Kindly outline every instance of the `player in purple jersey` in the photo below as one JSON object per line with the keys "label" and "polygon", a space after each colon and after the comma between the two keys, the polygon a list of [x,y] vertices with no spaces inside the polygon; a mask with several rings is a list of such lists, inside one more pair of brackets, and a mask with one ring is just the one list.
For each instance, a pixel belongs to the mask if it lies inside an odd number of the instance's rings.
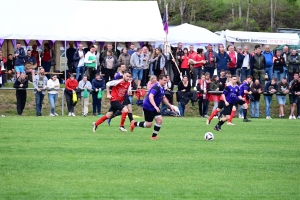
{"label": "player in purple jersey", "polygon": [[[128,117],[130,121],[130,123],[133,119],[132,109],[132,105],[129,99],[128,94],[127,95],[123,103],[124,106],[127,106],[128,110]],[[123,64],[122,64],[119,69],[119,71],[115,74],[114,79],[114,80],[118,80],[123,78],[124,73],[126,70],[126,66]],[[123,113],[120,111],[116,111],[116,113],[114,114],[112,118],[107,119],[107,122],[109,126],[110,124],[112,119],[117,116],[121,115]]]}
{"label": "player in purple jersey", "polygon": [[243,104],[243,108],[244,120],[242,121],[246,122],[250,122],[252,120],[248,120],[247,117],[247,113],[248,105],[250,102],[249,97],[252,93],[253,92],[249,91],[249,86],[251,83],[253,79],[253,77],[252,76],[248,76],[244,82],[239,86],[240,88],[239,95],[244,98],[245,104]]}
{"label": "player in purple jersey", "polygon": [[151,139],[156,140],[158,139],[157,135],[161,127],[162,121],[162,116],[160,112],[160,108],[159,107],[161,102],[162,102],[172,110],[174,111],[174,109],[168,101],[165,95],[164,91],[164,87],[167,81],[167,79],[165,75],[159,75],[159,80],[149,91],[143,103],[143,109],[144,113],[145,121],[139,122],[132,121],[130,126],[130,130],[133,131],[135,127],[150,128],[152,127],[152,123],[155,118],[156,123],[154,127],[154,130]]}
{"label": "player in purple jersey", "polygon": [[231,80],[231,84],[228,85],[223,91],[222,97],[224,100],[225,106],[223,110],[223,113],[224,117],[220,119],[220,120],[216,126],[213,128],[217,131],[221,131],[221,126],[230,118],[231,110],[232,112],[232,107],[237,103],[241,105],[242,105],[246,102],[244,102],[244,98],[240,96],[239,91],[239,87],[237,84],[237,78],[236,76],[232,76]]}

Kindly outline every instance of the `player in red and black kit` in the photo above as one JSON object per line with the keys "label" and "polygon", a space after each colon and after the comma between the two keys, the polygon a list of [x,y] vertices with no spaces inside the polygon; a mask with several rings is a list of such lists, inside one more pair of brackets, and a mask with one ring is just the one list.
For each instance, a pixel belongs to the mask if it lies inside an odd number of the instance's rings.
{"label": "player in red and black kit", "polygon": [[[107,113],[96,122],[93,122],[93,132],[95,132],[98,126],[106,120],[112,117],[116,111],[120,110],[122,113],[120,125],[119,129],[124,132],[128,132],[127,131],[124,126],[124,123],[126,119],[128,112],[128,108],[123,103],[125,99],[127,94],[131,87],[131,83],[129,81],[131,74],[131,73],[127,71],[123,73],[123,77],[122,79],[116,80],[111,81],[106,84],[107,96],[110,100],[111,105]],[[110,87],[112,87],[112,90],[110,94],[110,91]]]}

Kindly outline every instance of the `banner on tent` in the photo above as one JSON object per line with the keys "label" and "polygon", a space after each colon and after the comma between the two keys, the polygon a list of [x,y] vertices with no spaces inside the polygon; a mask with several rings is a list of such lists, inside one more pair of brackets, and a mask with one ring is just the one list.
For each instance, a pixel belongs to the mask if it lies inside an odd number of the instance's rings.
{"label": "banner on tent", "polygon": [[246,43],[251,43],[268,44],[272,44],[276,45],[285,44],[294,44],[295,42],[294,40],[290,39],[274,39],[260,38],[236,37],[226,36],[227,41],[230,41],[233,45],[235,42]]}
{"label": "banner on tent", "polygon": [[1,49],[3,44],[5,40],[6,39],[0,39],[0,49]]}

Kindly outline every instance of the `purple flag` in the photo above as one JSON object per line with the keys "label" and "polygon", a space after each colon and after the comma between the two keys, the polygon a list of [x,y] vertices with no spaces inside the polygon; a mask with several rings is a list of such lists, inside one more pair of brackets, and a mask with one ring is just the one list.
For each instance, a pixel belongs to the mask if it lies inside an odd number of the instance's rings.
{"label": "purple flag", "polygon": [[56,41],[57,40],[50,40],[49,43],[50,48],[52,48],[54,45]]}
{"label": "purple flag", "polygon": [[233,46],[234,44],[234,42],[230,42],[232,43]]}
{"label": "purple flag", "polygon": [[1,49],[3,44],[5,40],[6,39],[0,39],[0,47]]}
{"label": "purple flag", "polygon": [[95,40],[94,40],[90,42],[94,43],[93,44],[97,41]]}
{"label": "purple flag", "polygon": [[43,40],[37,40],[38,46],[41,46],[43,42]]}
{"label": "purple flag", "polygon": [[262,44],[262,47],[264,47],[264,44]]}
{"label": "purple flag", "polygon": [[105,42],[99,42],[100,50],[100,52],[103,48],[105,44]]}
{"label": "purple flag", "polygon": [[81,41],[75,41],[76,48],[78,48],[78,47],[81,43]]}
{"label": "purple flag", "polygon": [[25,44],[26,48],[27,48],[30,42],[30,39],[26,39],[24,40]]}
{"label": "purple flag", "polygon": [[142,48],[144,44],[144,42],[138,42],[140,46],[140,48]]}
{"label": "purple flag", "polygon": [[68,45],[69,43],[70,42],[66,41],[66,47],[65,45],[65,41],[61,41],[63,47],[66,48]]}
{"label": "purple flag", "polygon": [[168,34],[168,15],[166,7],[164,11],[163,21],[162,21],[165,33]]}
{"label": "purple flag", "polygon": [[14,48],[16,48],[16,40],[12,39],[11,41]]}

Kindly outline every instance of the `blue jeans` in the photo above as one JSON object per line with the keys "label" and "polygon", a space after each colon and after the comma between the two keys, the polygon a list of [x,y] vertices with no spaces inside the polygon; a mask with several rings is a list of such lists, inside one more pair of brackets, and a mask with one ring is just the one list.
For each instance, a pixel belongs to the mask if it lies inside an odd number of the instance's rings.
{"label": "blue jeans", "polygon": [[201,65],[200,67],[194,68],[193,71],[193,80],[192,87],[195,87],[197,82],[199,81],[197,80],[201,78],[202,69]]}
{"label": "blue jeans", "polygon": [[101,114],[101,103],[102,99],[98,99],[98,94],[97,92],[93,92],[92,94],[93,104],[92,102],[93,110],[93,114],[96,114],[96,110],[97,108],[97,113],[100,114]]}
{"label": "blue jeans", "polygon": [[58,96],[58,94],[49,94],[48,92],[48,97],[50,105],[50,113],[54,114],[55,112],[55,106]]}
{"label": "blue jeans", "polygon": [[185,106],[186,105],[182,105],[179,101],[178,104],[178,106],[180,113],[181,116],[184,116]]}
{"label": "blue jeans", "polygon": [[274,76],[277,80],[277,82],[279,82],[283,79],[284,75],[284,73],[280,73],[280,71],[278,70],[274,70]]}
{"label": "blue jeans", "polygon": [[210,73],[210,78],[212,78],[215,68],[211,67],[205,67],[205,73],[208,72]]}
{"label": "blue jeans", "polygon": [[251,109],[251,117],[254,118],[259,118],[259,101],[251,101],[250,106],[251,106],[250,111]]}
{"label": "blue jeans", "polygon": [[272,96],[270,95],[264,95],[265,104],[266,108],[266,116],[270,116],[270,108],[272,100]]}
{"label": "blue jeans", "polygon": [[153,64],[150,64],[149,75],[154,75],[153,68]]}
{"label": "blue jeans", "polygon": [[[288,77],[287,77],[288,67],[286,66],[283,67],[283,77],[286,77],[288,79]],[[288,80],[289,81],[289,80]]]}
{"label": "blue jeans", "polygon": [[228,71],[232,72],[231,73],[231,75],[236,75],[236,72],[237,68],[228,68]]}
{"label": "blue jeans", "polygon": [[279,105],[285,105],[286,103],[286,95],[276,95],[277,100]]}
{"label": "blue jeans", "polygon": [[[50,72],[51,66],[51,62],[47,62],[43,61],[42,60],[41,65],[45,70],[45,72]],[[48,74],[46,75],[49,80],[50,76],[50,75]]]}
{"label": "blue jeans", "polygon": [[42,107],[42,103],[44,98],[44,94],[41,92],[37,92],[35,93],[36,103],[36,114],[41,114]]}
{"label": "blue jeans", "polygon": [[265,67],[265,73],[269,74],[268,75],[268,80],[270,80],[274,77],[272,76],[273,74],[273,67],[271,66],[269,67]]}
{"label": "blue jeans", "polygon": [[76,70],[76,80],[79,81],[79,74],[81,74],[81,78],[82,80],[85,72],[85,67],[83,66],[80,67],[77,67]]}
{"label": "blue jeans", "polygon": [[[241,105],[239,111],[239,116],[240,114],[243,118],[244,117],[244,113],[243,112],[244,108],[243,105]],[[237,110],[238,110],[238,109],[237,108]]]}
{"label": "blue jeans", "polygon": [[132,74],[133,78],[133,81],[137,80],[135,79],[138,78],[138,80],[142,80],[143,78],[143,69],[133,69],[133,76]]}
{"label": "blue jeans", "polygon": [[244,79],[246,79],[250,74],[251,76],[251,69],[247,69],[247,67],[242,67],[241,70],[241,81],[242,83]]}

